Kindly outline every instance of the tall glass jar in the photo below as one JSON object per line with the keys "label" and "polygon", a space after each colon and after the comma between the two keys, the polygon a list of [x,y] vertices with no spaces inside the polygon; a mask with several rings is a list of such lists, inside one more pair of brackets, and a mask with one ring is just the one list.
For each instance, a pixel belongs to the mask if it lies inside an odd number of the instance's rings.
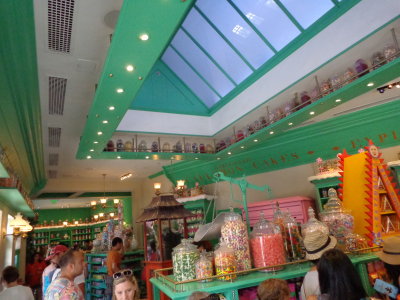
{"label": "tall glass jar", "polygon": [[195,263],[199,258],[199,252],[196,246],[192,244],[190,239],[182,239],[181,243],[173,249],[172,257],[173,269],[173,273],[176,281],[182,281],[194,279],[196,278],[196,272]]}
{"label": "tall glass jar", "polygon": [[324,223],[316,219],[314,210],[311,206],[308,209],[308,221],[301,226],[301,231],[303,238],[308,234],[317,231],[323,232],[325,235],[329,235],[329,230],[328,226]]}
{"label": "tall glass jar", "polygon": [[227,246],[234,250],[237,264],[237,270],[240,271],[251,269],[251,260],[249,248],[248,234],[246,225],[239,214],[233,212],[233,209],[230,210],[232,211],[225,216],[224,223],[221,228],[221,235]]}
{"label": "tall glass jar", "polygon": [[351,215],[349,210],[343,209],[340,199],[338,199],[336,190],[333,188],[329,188],[328,193],[329,200],[324,206],[324,211],[320,213],[320,217],[321,221],[325,223],[329,228],[330,234],[336,237],[339,246],[345,247],[346,242],[346,236],[353,232],[354,226],[354,217]]}
{"label": "tall glass jar", "polygon": [[[279,226],[269,221],[264,218],[264,214],[262,213],[258,222],[254,226],[252,234],[251,232],[250,242],[252,258],[253,258],[254,267],[258,268],[263,267],[280,265],[286,263],[286,254],[284,249],[283,238]],[[272,271],[279,270],[283,269],[282,265],[281,267],[277,267],[269,268],[262,271]]]}
{"label": "tall glass jar", "polygon": [[235,279],[237,275],[227,275],[233,273],[237,271],[237,267],[235,255],[235,251],[232,248],[228,247],[226,243],[221,239],[218,249],[215,249],[214,256],[216,275],[225,275],[227,276],[218,277],[219,280],[228,281]]}
{"label": "tall glass jar", "polygon": [[[200,255],[200,259],[197,261],[195,266],[196,270],[196,279],[200,279],[208,277],[213,276],[213,263],[209,256],[208,257],[207,252],[203,251]],[[207,282],[212,280],[210,279],[206,280],[202,280],[202,282]]]}
{"label": "tall glass jar", "polygon": [[305,253],[302,247],[302,238],[300,233],[299,226],[295,219],[291,216],[288,212],[285,217],[285,224],[284,222],[285,230],[286,249],[288,260],[293,261],[303,259],[305,255]]}

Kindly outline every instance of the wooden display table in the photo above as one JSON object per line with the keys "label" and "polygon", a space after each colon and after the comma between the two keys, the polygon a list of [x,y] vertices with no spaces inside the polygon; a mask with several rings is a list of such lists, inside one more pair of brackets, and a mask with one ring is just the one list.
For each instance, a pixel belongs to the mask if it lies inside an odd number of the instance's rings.
{"label": "wooden display table", "polygon": [[[198,282],[176,285],[160,277],[150,279],[153,286],[153,300],[160,300],[160,292],[164,293],[173,300],[182,300],[186,299],[195,291],[202,291],[210,293],[223,293],[227,300],[239,300],[238,291],[240,289],[257,286],[266,279],[273,278],[278,278],[286,280],[305,276],[312,265],[308,262],[285,266],[287,267],[284,270],[270,273],[257,272],[253,272],[247,275],[242,275],[232,282],[226,282],[215,280],[211,282],[203,283]],[[364,287],[368,294],[371,295],[373,291],[369,283],[366,263],[377,260],[379,259],[373,254],[363,254],[361,255],[350,255],[349,257],[359,273]]]}

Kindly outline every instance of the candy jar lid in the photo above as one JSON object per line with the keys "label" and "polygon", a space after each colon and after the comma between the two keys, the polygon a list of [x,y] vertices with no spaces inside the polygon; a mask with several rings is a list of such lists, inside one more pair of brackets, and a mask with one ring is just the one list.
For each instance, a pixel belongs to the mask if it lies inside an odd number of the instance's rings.
{"label": "candy jar lid", "polygon": [[193,243],[192,245],[192,239],[182,239],[180,244],[173,248],[173,252],[174,254],[178,252],[199,252],[197,248]]}
{"label": "candy jar lid", "polygon": [[289,225],[293,224],[297,226],[297,222],[295,218],[291,216],[291,215],[288,210],[285,214],[284,212],[284,223],[287,224],[291,224]]}
{"label": "candy jar lid", "polygon": [[314,210],[311,206],[308,209],[308,216],[309,218],[307,222],[301,226],[302,232],[303,237],[304,237],[308,234],[315,231],[320,231],[327,235],[329,234],[329,229],[327,225],[320,221],[316,219]]}
{"label": "candy jar lid", "polygon": [[261,235],[266,234],[272,234],[279,233],[280,231],[279,227],[270,221],[265,219],[264,212],[261,212],[259,221],[254,225],[252,233],[252,237]]}
{"label": "candy jar lid", "polygon": [[225,215],[224,221],[233,221],[240,220],[241,222],[241,216],[238,214],[234,212],[233,207],[230,207],[230,212]]}
{"label": "candy jar lid", "polygon": [[279,219],[284,219],[285,217],[285,213],[280,209],[279,202],[276,202],[275,210],[274,215],[274,220]]}
{"label": "candy jar lid", "polygon": [[233,253],[234,255],[234,249],[230,248],[225,242],[223,238],[221,238],[220,241],[219,246],[214,252],[216,256],[221,253]]}
{"label": "candy jar lid", "polygon": [[338,212],[343,211],[341,202],[339,198],[337,196],[337,192],[334,188],[330,188],[328,191],[328,195],[329,199],[327,203],[324,206],[324,210],[327,212]]}

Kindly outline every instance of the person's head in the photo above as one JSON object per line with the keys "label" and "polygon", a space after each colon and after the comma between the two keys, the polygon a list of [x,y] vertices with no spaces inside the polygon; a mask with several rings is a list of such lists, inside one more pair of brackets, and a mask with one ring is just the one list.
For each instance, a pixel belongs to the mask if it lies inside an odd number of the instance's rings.
{"label": "person's head", "polygon": [[31,263],[33,263],[41,261],[41,256],[39,252],[35,252],[32,257]]}
{"label": "person's head", "polygon": [[329,294],[329,300],[358,300],[367,296],[362,285],[361,280],[356,270],[351,261],[345,253],[337,249],[331,249],[323,253],[317,266],[321,294]]}
{"label": "person's head", "polygon": [[2,281],[8,286],[9,284],[17,282],[19,278],[19,273],[17,268],[13,266],[8,266],[3,270],[2,275]]}
{"label": "person's head", "polygon": [[290,298],[290,291],[288,285],[286,281],[281,279],[267,279],[260,284],[257,289],[257,295],[259,300],[289,300]]}
{"label": "person's head", "polygon": [[112,244],[112,248],[115,250],[121,250],[123,246],[123,240],[119,237],[115,237],[114,239],[113,237]]}
{"label": "person's head", "polygon": [[324,252],[335,247],[337,242],[336,238],[328,235],[321,231],[317,230],[316,231],[308,232],[304,237],[303,241],[306,252],[306,259],[316,264]]}
{"label": "person's head", "polygon": [[60,268],[61,268],[61,272],[68,277],[73,279],[74,278],[81,274],[82,274],[84,266],[84,257],[83,252],[79,251],[81,250],[70,249],[62,256],[59,262]]}
{"label": "person's head", "polygon": [[400,236],[395,236],[387,238],[383,242],[383,250],[375,254],[383,261],[388,274],[392,280],[394,285],[399,288],[400,266]]}
{"label": "person's head", "polygon": [[192,293],[187,299],[188,300],[200,300],[205,298],[209,296],[210,294],[206,292],[196,291]]}
{"label": "person's head", "polygon": [[126,269],[127,270],[122,270],[113,274],[113,300],[130,300],[139,299],[140,295],[139,294],[139,289],[137,281],[133,274],[132,270]]}
{"label": "person's head", "polygon": [[56,245],[55,247],[51,248],[51,249],[48,256],[46,257],[46,261],[50,261],[54,263],[59,264],[60,259],[64,254],[64,253],[68,251],[68,249],[66,246],[62,245]]}

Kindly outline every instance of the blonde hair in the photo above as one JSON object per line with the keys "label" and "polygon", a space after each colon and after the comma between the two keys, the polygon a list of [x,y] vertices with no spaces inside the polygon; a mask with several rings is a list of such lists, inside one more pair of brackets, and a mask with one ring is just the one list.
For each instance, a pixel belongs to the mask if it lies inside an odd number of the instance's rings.
{"label": "blonde hair", "polygon": [[119,284],[126,282],[131,282],[134,286],[135,292],[134,296],[134,300],[136,300],[140,299],[140,293],[138,283],[136,278],[132,275],[133,276],[123,276],[117,279],[114,279],[113,282],[113,295],[112,300],[116,300],[117,298],[115,294],[115,287]]}
{"label": "blonde hair", "polygon": [[257,291],[258,299],[261,300],[284,300],[289,299],[290,295],[290,291],[288,285],[286,281],[281,279],[277,279],[273,278],[274,279],[269,279],[264,281],[258,286]]}

